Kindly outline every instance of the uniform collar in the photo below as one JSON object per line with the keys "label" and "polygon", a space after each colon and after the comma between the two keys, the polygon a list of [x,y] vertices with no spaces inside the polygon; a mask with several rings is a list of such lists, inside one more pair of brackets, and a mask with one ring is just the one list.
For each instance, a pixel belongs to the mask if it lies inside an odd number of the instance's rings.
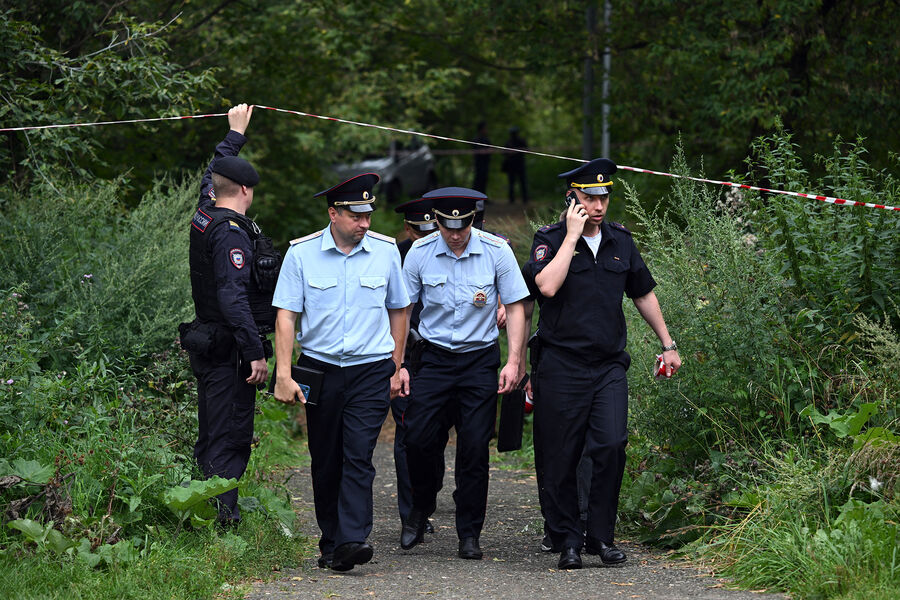
{"label": "uniform collar", "polygon": [[454,258],[463,258],[473,254],[482,254],[484,251],[484,244],[478,235],[476,235],[476,229],[473,227],[470,231],[470,237],[466,247],[461,255],[457,257],[447,244],[442,235],[438,231],[438,239],[436,243],[436,254],[445,254]]}
{"label": "uniform collar", "polygon": [[[320,249],[323,251],[333,249],[343,255],[343,252],[337,247],[331,231],[330,224],[323,231]],[[360,242],[355,246],[347,256],[351,256],[356,253],[361,249],[367,252],[371,252],[371,247],[369,242],[368,231]]]}

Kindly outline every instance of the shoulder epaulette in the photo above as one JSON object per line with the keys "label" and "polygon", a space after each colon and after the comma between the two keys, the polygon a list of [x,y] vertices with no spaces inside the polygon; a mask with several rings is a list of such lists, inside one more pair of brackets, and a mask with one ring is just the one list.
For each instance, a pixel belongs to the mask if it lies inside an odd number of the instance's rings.
{"label": "shoulder epaulette", "polygon": [[483,241],[487,243],[496,247],[501,247],[508,243],[508,240],[501,237],[495,234],[481,230],[476,230],[475,232],[478,237]]}
{"label": "shoulder epaulette", "polygon": [[440,234],[438,230],[430,234],[419,239],[413,242],[412,247],[415,248],[435,241]]}
{"label": "shoulder epaulette", "polygon": [[290,241],[291,246],[314,239],[321,236],[325,230],[321,230],[316,232],[315,232],[306,236],[301,237]]}
{"label": "shoulder epaulette", "polygon": [[562,225],[562,221],[548,225],[546,225],[538,229],[538,231],[543,232],[547,232],[556,229],[560,228]]}
{"label": "shoulder epaulette", "polygon": [[367,233],[370,237],[393,244],[397,244],[395,238],[370,230]]}
{"label": "shoulder epaulette", "polygon": [[609,222],[609,225],[614,228],[629,234],[630,235],[631,233],[626,227],[621,224],[614,222]]}

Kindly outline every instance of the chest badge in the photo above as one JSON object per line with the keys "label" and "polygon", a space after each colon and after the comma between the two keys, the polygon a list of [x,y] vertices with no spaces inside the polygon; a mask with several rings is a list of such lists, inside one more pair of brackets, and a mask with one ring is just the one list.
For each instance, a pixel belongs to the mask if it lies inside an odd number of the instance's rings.
{"label": "chest badge", "polygon": [[474,295],[473,299],[473,303],[476,307],[481,308],[485,306],[487,302],[487,296],[485,290],[478,290]]}

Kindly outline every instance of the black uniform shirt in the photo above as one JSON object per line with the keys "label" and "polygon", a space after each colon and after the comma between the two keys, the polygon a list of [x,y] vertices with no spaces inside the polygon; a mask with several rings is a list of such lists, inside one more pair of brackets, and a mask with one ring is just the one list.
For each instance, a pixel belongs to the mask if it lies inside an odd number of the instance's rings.
{"label": "black uniform shirt", "polygon": [[579,238],[565,281],[552,299],[539,294],[535,278],[555,257],[565,238],[567,230],[564,221],[543,227],[536,232],[529,260],[523,268],[523,274],[540,307],[540,316],[538,334],[542,344],[562,348],[593,360],[609,357],[624,351],[627,339],[624,313],[622,308],[623,296],[638,298],[650,292],[656,285],[637,249],[628,230],[619,224],[605,222],[601,223],[602,239],[596,258],[584,238]]}
{"label": "black uniform shirt", "polygon": [[[247,233],[240,228],[237,219],[231,220],[227,220],[207,233],[207,247],[212,263],[219,308],[227,326],[231,329],[244,360],[251,361],[264,358],[263,345],[251,312],[247,293],[251,283],[252,245]],[[223,156],[237,156],[247,137],[231,129],[223,141],[216,146],[214,160]],[[198,202],[198,209],[202,210],[213,205],[212,186],[212,161],[201,181],[201,192]]]}

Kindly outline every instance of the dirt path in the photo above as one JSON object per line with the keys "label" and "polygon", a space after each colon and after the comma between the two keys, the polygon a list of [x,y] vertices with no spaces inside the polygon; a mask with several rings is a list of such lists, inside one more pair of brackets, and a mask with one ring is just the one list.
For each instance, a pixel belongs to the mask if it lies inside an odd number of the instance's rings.
{"label": "dirt path", "polygon": [[[759,599],[759,593],[726,590],[724,581],[663,558],[640,545],[622,539],[618,545],[628,553],[628,562],[622,567],[604,567],[596,556],[584,555],[584,568],[579,571],[557,571],[557,554],[540,553],[541,525],[534,474],[492,468],[487,517],[481,540],[484,557],[481,561],[460,560],[456,555],[457,548],[452,497],[453,480],[452,471],[454,446],[447,449],[448,470],[433,520],[436,532],[426,536],[426,542],[407,552],[399,548],[399,523],[392,449],[392,420],[389,416],[373,458],[377,471],[374,487],[375,520],[370,542],[376,550],[372,562],[343,574],[315,568],[316,551],[297,569],[287,570],[279,580],[254,585],[247,599],[368,598],[423,598],[446,599],[485,598],[555,598],[578,599],[610,598],[675,600],[687,598],[737,600]],[[303,521],[302,529],[313,541],[319,538],[313,512],[311,484],[308,468],[298,469],[288,483]]]}

